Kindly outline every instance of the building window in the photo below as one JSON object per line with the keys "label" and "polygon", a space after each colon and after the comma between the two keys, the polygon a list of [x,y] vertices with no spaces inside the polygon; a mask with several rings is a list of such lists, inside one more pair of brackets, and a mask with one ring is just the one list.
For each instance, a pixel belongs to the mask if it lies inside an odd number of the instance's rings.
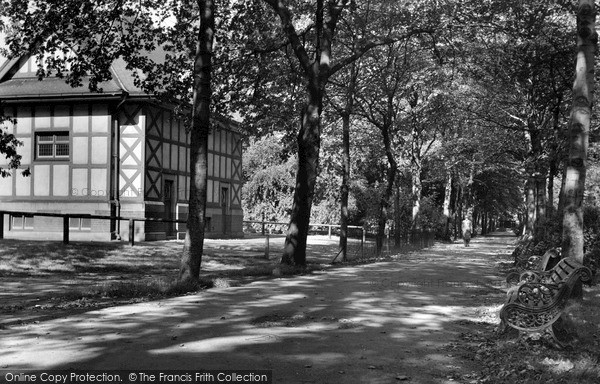
{"label": "building window", "polygon": [[33,215],[11,215],[11,222],[10,220],[12,230],[29,230],[33,229],[33,223],[34,219]]}
{"label": "building window", "polygon": [[69,220],[69,229],[72,230],[91,230],[91,219],[89,218],[76,218],[70,217]]}
{"label": "building window", "polygon": [[70,151],[70,147],[69,132],[45,132],[43,133],[36,133],[36,159],[69,159]]}
{"label": "building window", "polygon": [[225,187],[221,187],[221,195],[220,202],[223,212],[224,212],[228,211],[230,207],[230,203],[229,188]]}

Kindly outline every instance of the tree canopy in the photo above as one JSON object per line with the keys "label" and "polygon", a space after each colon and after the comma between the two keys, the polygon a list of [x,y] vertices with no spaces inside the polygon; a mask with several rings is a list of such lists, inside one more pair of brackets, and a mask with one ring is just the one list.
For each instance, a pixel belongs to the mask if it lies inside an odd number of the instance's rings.
{"label": "tree canopy", "polygon": [[[545,222],[561,212],[557,202],[564,169],[573,170],[573,129],[580,127],[571,118],[573,70],[577,52],[595,48],[593,24],[586,1],[578,6],[565,1],[435,1],[273,0],[162,1],[3,1],[1,26],[7,44],[2,53],[10,57],[37,55],[41,61],[38,76],[62,76],[70,85],[81,86],[84,75],[93,90],[110,76],[110,63],[122,58],[148,93],[195,106],[190,119],[193,132],[199,132],[195,144],[203,145],[211,112],[238,117],[248,132],[244,170],[244,205],[247,217],[290,222],[282,262],[297,265],[306,264],[306,237],[311,220],[368,226],[381,237],[388,226],[399,236],[423,229],[436,230],[441,237],[448,238],[455,222],[468,215],[485,232],[493,223],[514,222],[527,235],[539,236]],[[9,159],[2,169],[2,177],[18,166],[18,142],[3,130],[0,151]],[[576,26],[576,12],[593,27],[585,37]],[[196,202],[202,207],[202,174]],[[595,132],[597,124],[591,121],[582,132]],[[203,165],[202,149],[192,163]],[[199,228],[203,212],[200,208],[197,215]],[[582,199],[566,203],[582,206]],[[202,232],[194,248],[201,247]]]}

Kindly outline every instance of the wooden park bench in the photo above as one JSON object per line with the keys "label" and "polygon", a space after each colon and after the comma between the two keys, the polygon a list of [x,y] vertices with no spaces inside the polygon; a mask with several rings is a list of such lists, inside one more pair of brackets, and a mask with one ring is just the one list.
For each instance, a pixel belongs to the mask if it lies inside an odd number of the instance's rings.
{"label": "wooden park bench", "polygon": [[556,247],[545,252],[543,256],[529,256],[526,261],[517,265],[517,271],[509,273],[505,279],[509,286],[515,286],[522,282],[530,281],[534,277],[536,272],[542,272],[555,265],[557,260],[560,260],[560,251]]}
{"label": "wooden park bench", "polygon": [[528,281],[522,282],[517,286],[509,289],[507,300],[500,312],[500,317],[505,328],[508,326],[518,330],[530,333],[538,333],[543,336],[548,335],[560,347],[564,347],[564,343],[557,339],[552,326],[560,317],[567,304],[573,288],[579,281],[586,282],[591,281],[592,275],[591,270],[572,258],[566,258],[559,261],[557,265],[549,271],[530,271]]}

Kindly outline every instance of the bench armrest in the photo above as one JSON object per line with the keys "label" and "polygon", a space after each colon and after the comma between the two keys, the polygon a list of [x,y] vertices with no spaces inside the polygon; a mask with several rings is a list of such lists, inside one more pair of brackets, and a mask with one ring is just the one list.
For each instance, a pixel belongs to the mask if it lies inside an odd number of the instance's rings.
{"label": "bench armrest", "polygon": [[566,283],[552,284],[537,282],[524,282],[511,295],[508,301],[531,308],[538,308],[551,305],[559,301],[562,296],[570,294],[570,288]]}

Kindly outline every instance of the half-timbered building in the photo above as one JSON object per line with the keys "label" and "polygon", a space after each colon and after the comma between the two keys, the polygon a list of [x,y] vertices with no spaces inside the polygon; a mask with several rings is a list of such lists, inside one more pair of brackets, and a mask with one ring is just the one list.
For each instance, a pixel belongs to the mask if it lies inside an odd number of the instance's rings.
{"label": "half-timbered building", "polygon": [[[49,78],[39,81],[36,75],[37,65],[34,58],[24,58],[5,62],[0,68],[0,98],[5,113],[17,121],[4,127],[23,143],[20,149],[22,168],[30,168],[30,176],[22,176],[20,170],[14,170],[12,177],[0,179],[0,204],[2,210],[27,212],[27,215],[4,215],[4,237],[49,239],[60,238],[63,227],[62,218],[34,216],[36,212],[71,214],[108,215],[118,217],[187,219],[190,177],[189,172],[190,137],[182,121],[176,117],[171,106],[159,103],[136,86],[124,63],[117,60],[111,67],[113,79],[100,84],[103,93],[90,92],[85,81],[82,87],[72,88],[59,78]],[[242,235],[241,182],[241,130],[236,122],[226,119],[213,120],[209,140],[208,171],[207,237],[233,237]],[[127,223],[116,220],[71,218],[69,222],[70,238],[106,240],[129,236]],[[135,240],[181,238],[185,232],[185,224],[146,221],[135,226]]]}

